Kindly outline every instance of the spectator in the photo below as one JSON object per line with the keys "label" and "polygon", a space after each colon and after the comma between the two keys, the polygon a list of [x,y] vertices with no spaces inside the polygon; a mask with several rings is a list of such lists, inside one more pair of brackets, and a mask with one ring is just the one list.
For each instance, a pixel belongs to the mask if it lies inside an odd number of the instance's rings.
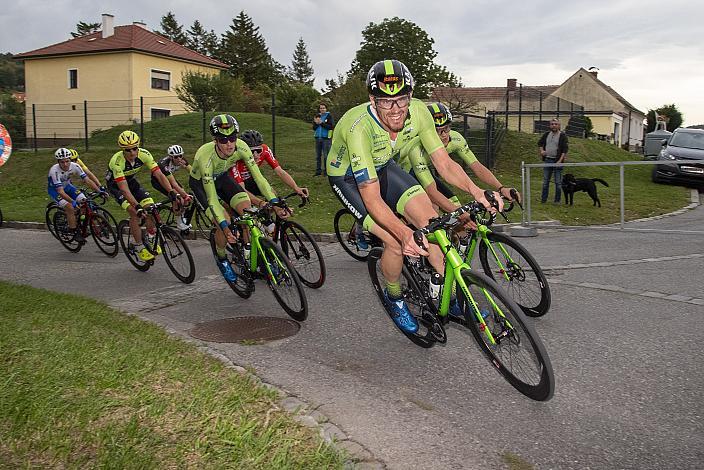
{"label": "spectator", "polygon": [[331,145],[332,134],[332,130],[334,126],[334,120],[332,116],[327,110],[326,104],[320,102],[319,107],[319,112],[315,117],[313,123],[313,127],[316,144],[316,171],[315,176],[320,176],[324,171],[327,155]]}
{"label": "spectator", "polygon": [[[568,150],[568,139],[565,133],[560,130],[561,124],[557,118],[550,121],[550,130],[542,135],[538,142],[539,153],[544,163],[564,163]],[[555,203],[559,203],[561,198],[562,167],[544,167],[544,171],[541,198],[541,203],[545,203],[548,197],[550,181],[554,172],[555,178],[555,195],[554,199]]]}

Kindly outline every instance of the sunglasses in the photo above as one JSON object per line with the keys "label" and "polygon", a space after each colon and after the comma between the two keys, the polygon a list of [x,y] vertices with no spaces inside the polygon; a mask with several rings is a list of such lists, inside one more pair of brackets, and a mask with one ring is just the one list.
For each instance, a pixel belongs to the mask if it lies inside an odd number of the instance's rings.
{"label": "sunglasses", "polygon": [[234,142],[237,140],[237,136],[238,135],[234,134],[229,136],[223,137],[217,137],[217,142],[221,144],[225,144],[229,142]]}
{"label": "sunglasses", "polygon": [[451,130],[449,125],[447,125],[445,126],[436,128],[436,131],[438,135],[445,134],[449,134],[450,130]]}
{"label": "sunglasses", "polygon": [[252,149],[251,147],[251,152],[254,153],[260,153],[262,152],[262,148],[260,147],[253,147]]}
{"label": "sunglasses", "polygon": [[400,109],[407,107],[411,99],[410,95],[404,95],[397,99],[375,98],[375,102],[378,107],[385,110],[389,110],[393,108],[394,104]]}
{"label": "sunglasses", "polygon": [[130,148],[124,149],[124,151],[129,153],[132,152],[136,152],[140,149],[137,147],[133,148]]}

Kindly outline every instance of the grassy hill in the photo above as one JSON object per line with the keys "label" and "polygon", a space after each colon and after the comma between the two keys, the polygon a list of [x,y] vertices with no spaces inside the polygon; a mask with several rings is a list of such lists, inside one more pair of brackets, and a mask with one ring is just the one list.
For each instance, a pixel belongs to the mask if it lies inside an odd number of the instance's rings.
{"label": "grassy hill", "polygon": [[[297,218],[313,232],[331,232],[333,215],[341,206],[330,190],[326,177],[313,177],[315,166],[314,142],[309,124],[295,119],[276,117],[276,154],[283,166],[301,186],[307,186],[311,193],[311,204],[297,211]],[[46,176],[49,168],[54,162],[53,149],[45,149],[38,152],[16,151],[0,173],[0,203],[6,220],[43,221],[45,205],[49,200],[46,190]],[[558,219],[565,223],[588,224],[618,221],[618,169],[613,167],[599,168],[578,168],[567,170],[581,177],[600,177],[609,182],[610,188],[598,187],[603,208],[592,208],[590,199],[583,193],[576,194],[574,207],[555,206],[551,204],[539,205],[539,194],[542,178],[542,171],[532,171],[533,220]],[[688,193],[683,188],[657,185],[650,182],[650,167],[626,167],[626,216],[630,219],[668,212],[687,204]],[[144,145],[156,158],[163,155],[170,144],[182,144],[190,160],[201,143],[203,122],[202,115],[193,113],[145,123],[144,128]],[[520,162],[537,163],[537,135],[509,132],[503,141],[497,157],[498,166],[496,172],[502,182],[520,188]],[[118,149],[115,139],[125,129],[139,130],[139,126],[119,126],[93,134],[89,142],[89,151],[84,150],[82,141],[76,142],[75,147],[96,175],[102,179],[109,159]],[[602,142],[571,138],[569,162],[637,160],[638,156]],[[251,113],[236,113],[242,130],[253,128],[263,133],[267,143],[272,145],[271,116]],[[263,172],[280,194],[288,194],[285,188],[267,167]],[[118,220],[127,214],[111,202],[109,208]],[[145,171],[140,180],[149,189],[148,176]],[[188,182],[185,173],[175,175],[183,183]],[[513,220],[520,220],[517,213]]]}

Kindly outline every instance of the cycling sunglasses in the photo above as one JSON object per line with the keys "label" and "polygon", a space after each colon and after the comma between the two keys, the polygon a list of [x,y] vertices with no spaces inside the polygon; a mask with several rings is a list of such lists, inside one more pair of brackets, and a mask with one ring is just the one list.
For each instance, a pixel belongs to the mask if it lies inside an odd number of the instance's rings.
{"label": "cycling sunglasses", "polygon": [[225,144],[229,142],[235,142],[237,139],[237,135],[233,134],[233,135],[222,137],[217,137],[217,142],[221,144]]}

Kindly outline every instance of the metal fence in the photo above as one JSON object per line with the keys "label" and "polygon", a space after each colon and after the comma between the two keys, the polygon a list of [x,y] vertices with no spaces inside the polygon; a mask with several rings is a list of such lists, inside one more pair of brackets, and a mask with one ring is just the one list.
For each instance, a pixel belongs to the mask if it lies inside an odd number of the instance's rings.
{"label": "metal fence", "polygon": [[472,150],[479,161],[489,168],[493,168],[496,162],[496,152],[499,144],[506,130],[505,123],[501,119],[497,119],[496,114],[490,113],[485,116],[470,114],[461,114],[455,117],[452,124],[452,129],[462,134],[471,150]]}

